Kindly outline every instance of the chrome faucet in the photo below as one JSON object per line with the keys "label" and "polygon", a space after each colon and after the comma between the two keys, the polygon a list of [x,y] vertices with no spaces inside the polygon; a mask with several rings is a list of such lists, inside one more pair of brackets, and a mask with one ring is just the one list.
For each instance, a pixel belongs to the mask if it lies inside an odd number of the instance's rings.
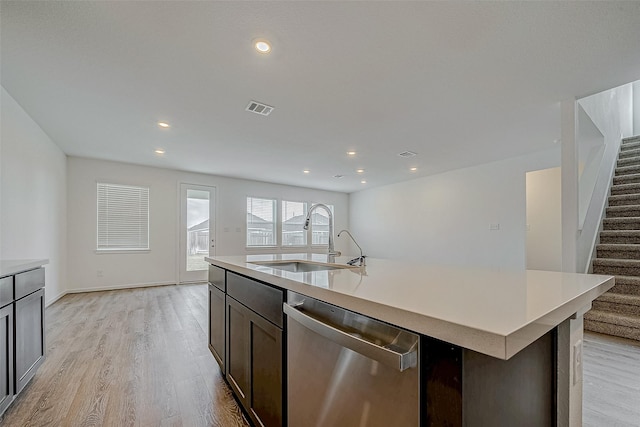
{"label": "chrome faucet", "polygon": [[339,232],[337,236],[340,237],[343,232],[348,234],[351,239],[358,248],[360,251],[360,257],[352,260],[348,262],[348,264],[355,265],[356,261],[360,267],[365,266],[365,257],[363,254],[362,249],[355,239],[349,231],[345,229],[344,229]]}
{"label": "chrome faucet", "polygon": [[334,231],[333,216],[331,211],[329,207],[324,204],[319,203],[313,205],[309,210],[303,227],[305,231],[309,229],[309,225],[313,211],[319,208],[323,208],[327,212],[328,216],[329,225],[328,248],[328,255],[333,256],[340,256],[341,252],[335,250],[334,245],[334,236],[333,238]]}

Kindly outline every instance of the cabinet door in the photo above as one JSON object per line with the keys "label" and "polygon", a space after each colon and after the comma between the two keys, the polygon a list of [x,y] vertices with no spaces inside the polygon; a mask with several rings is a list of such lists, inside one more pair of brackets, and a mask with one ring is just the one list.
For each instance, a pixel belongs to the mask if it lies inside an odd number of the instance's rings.
{"label": "cabinet door", "polygon": [[222,372],[225,372],[225,293],[213,285],[209,283],[209,348],[219,365]]}
{"label": "cabinet door", "polygon": [[246,409],[249,407],[250,379],[250,341],[249,330],[251,311],[227,295],[226,301],[227,329],[227,338],[226,377],[236,395]]}
{"label": "cabinet door", "polygon": [[15,377],[16,383],[15,387],[16,393],[19,393],[34,375],[37,369],[44,360],[45,352],[44,329],[44,289],[39,290],[15,302],[15,334],[14,338],[15,352]]}
{"label": "cabinet door", "polygon": [[283,362],[282,353],[282,330],[263,318],[252,312],[250,320],[251,350],[251,396],[250,412],[257,426],[276,427],[282,426],[282,398],[283,392],[282,383]]}
{"label": "cabinet door", "polygon": [[14,390],[13,352],[13,304],[10,304],[5,307],[0,309],[0,416],[13,400]]}

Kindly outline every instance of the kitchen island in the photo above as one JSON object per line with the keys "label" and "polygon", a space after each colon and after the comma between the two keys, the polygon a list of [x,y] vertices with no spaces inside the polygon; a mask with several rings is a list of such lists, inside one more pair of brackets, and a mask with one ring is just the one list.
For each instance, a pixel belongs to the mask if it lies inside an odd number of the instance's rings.
{"label": "kitchen island", "polygon": [[[218,346],[209,344],[224,372],[229,373],[229,337],[235,332],[228,325],[229,309],[220,314],[221,300],[250,309],[280,329],[277,341],[282,345],[280,360],[286,360],[286,319],[280,310],[265,317],[257,310],[256,301],[273,301],[272,307],[287,301],[287,290],[420,334],[420,425],[427,425],[569,425],[574,422],[580,406],[581,362],[579,358],[581,331],[576,328],[593,300],[613,286],[614,277],[538,271],[513,271],[447,267],[369,258],[365,267],[345,268],[349,257],[330,258],[324,254],[296,254],[238,256],[205,258],[211,264],[210,283],[218,285],[217,306],[210,299],[211,315],[210,338],[221,321],[225,326],[213,337]],[[266,297],[250,301],[228,295],[227,282],[231,274],[234,280],[247,280],[264,287]],[[318,270],[295,272],[278,265],[293,261],[320,265]],[[282,365],[282,399],[280,421],[286,425],[286,366]],[[226,377],[238,395],[234,376]],[[251,414],[252,403],[249,398],[244,408]],[[334,264],[332,269],[319,269],[323,266]],[[244,388],[251,390],[250,377]],[[247,289],[243,294],[249,296],[254,292]],[[246,370],[248,376],[253,372],[250,366]]]}

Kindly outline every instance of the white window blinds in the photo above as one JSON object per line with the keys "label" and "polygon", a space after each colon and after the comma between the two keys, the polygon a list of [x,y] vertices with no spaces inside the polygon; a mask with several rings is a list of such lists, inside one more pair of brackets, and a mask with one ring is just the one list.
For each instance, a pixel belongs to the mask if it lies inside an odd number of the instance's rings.
{"label": "white window blinds", "polygon": [[275,216],[276,200],[247,197],[247,246],[259,247],[260,246],[276,246],[275,221]]}
{"label": "white window blinds", "polygon": [[114,184],[97,183],[97,250],[149,250],[149,188]]}
{"label": "white window blinds", "polygon": [[[323,209],[317,209],[313,212],[311,220],[312,240],[312,245],[328,245],[329,237],[329,216],[327,212]],[[334,212],[334,205],[327,205],[333,216]]]}

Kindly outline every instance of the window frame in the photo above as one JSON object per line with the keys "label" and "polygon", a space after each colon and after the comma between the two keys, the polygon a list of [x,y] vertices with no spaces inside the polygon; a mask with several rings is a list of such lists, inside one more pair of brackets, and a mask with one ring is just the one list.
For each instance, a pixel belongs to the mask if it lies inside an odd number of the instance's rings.
{"label": "window frame", "polygon": [[[245,248],[249,250],[258,250],[268,248],[278,248],[279,239],[278,214],[278,200],[275,198],[256,196],[245,196]],[[249,199],[265,200],[272,201],[272,211],[273,219],[272,223],[273,227],[273,238],[274,244],[270,245],[249,245],[249,216],[248,203]]]}
{"label": "window frame", "polygon": [[[142,253],[146,253],[150,252],[151,246],[150,225],[151,219],[151,187],[147,185],[141,185],[125,184],[106,181],[96,181],[96,241],[95,254]],[[146,237],[146,247],[143,245],[139,247],[115,246],[101,246],[101,186],[107,189],[111,187],[114,189],[119,188],[121,189],[126,188],[140,190],[144,193],[146,193],[146,219],[140,223],[147,226],[145,232],[138,235],[138,240],[141,237]],[[136,202],[140,202],[139,196]],[[102,234],[106,233],[103,229]],[[106,202],[103,199],[102,203]]]}
{"label": "window frame", "polygon": [[[245,235],[245,250],[249,252],[258,252],[266,250],[276,250],[284,252],[309,251],[328,248],[328,242],[324,244],[313,244],[313,222],[306,232],[306,241],[305,245],[283,245],[283,202],[304,203],[305,217],[310,207],[318,203],[326,204],[331,210],[335,226],[335,206],[333,203],[317,202],[292,198],[272,197],[251,195],[247,194],[245,197],[245,227],[244,231]],[[248,214],[247,203],[248,199],[259,199],[275,201],[274,223],[275,245],[264,245],[260,246],[254,245],[248,245]]]}

